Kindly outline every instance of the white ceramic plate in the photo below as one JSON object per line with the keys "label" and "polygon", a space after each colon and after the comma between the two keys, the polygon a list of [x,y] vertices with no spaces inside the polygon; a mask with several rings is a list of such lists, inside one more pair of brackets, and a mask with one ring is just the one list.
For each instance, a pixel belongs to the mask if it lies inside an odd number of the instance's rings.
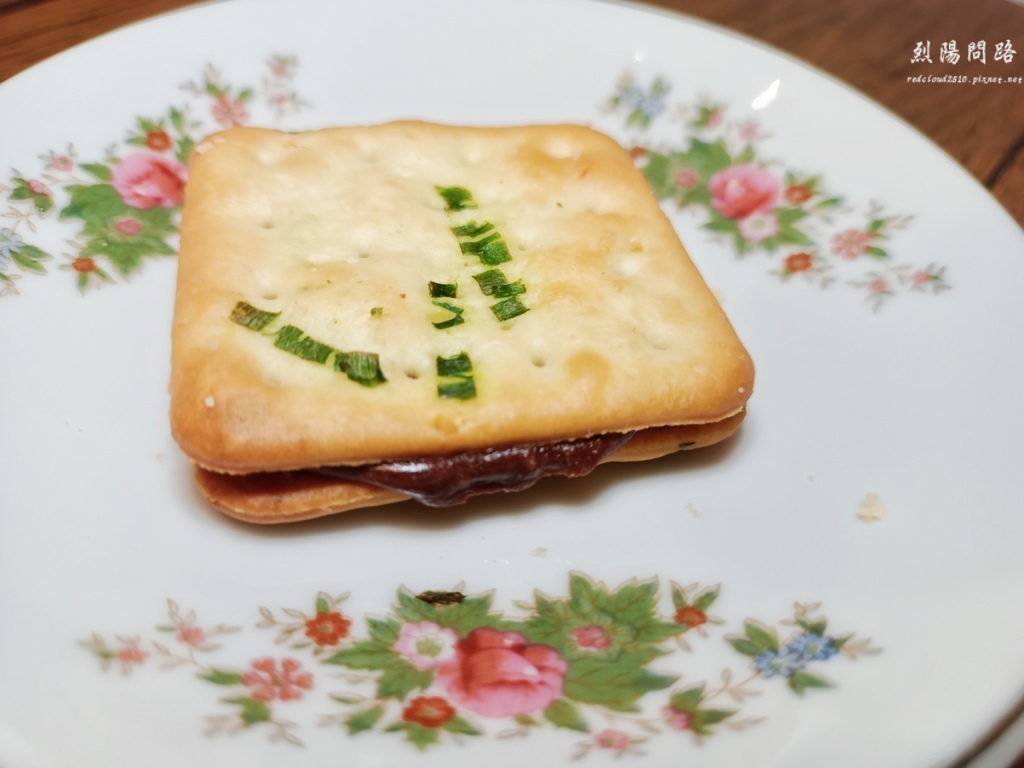
{"label": "white ceramic plate", "polygon": [[[1024,236],[975,181],[920,136],[847,89],[780,55],[680,17],[594,2],[407,0],[361,3],[258,1],[207,6],[134,26],[49,60],[0,87],[0,184],[0,561],[0,763],[9,768],[88,766],[493,765],[631,764],[713,766],[930,766],[958,764],[1012,710],[1024,684],[1024,557],[1020,332]],[[619,138],[637,157],[758,365],[757,387],[742,432],[722,447],[636,466],[603,468],[583,481],[550,480],[524,493],[437,512],[407,504],[277,529],[237,524],[204,506],[167,428],[168,351],[183,156],[190,140],[233,120],[297,129],[404,117],[461,123],[589,122]],[[434,608],[413,595],[455,589],[472,596],[458,607]]]}

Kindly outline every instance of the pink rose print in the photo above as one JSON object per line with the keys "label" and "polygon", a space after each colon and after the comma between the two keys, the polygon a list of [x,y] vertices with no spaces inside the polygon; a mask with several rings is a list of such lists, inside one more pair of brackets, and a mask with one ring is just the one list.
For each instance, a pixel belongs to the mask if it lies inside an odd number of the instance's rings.
{"label": "pink rose print", "polygon": [[307,672],[299,672],[301,666],[298,661],[288,658],[283,659],[279,670],[274,659],[268,657],[253,662],[252,669],[244,673],[241,683],[250,689],[252,700],[267,702],[277,699],[284,701],[295,700],[302,698],[302,690],[310,690],[313,686],[313,676]]}
{"label": "pink rose print", "polygon": [[921,270],[914,273],[911,277],[912,283],[917,286],[925,285],[933,279],[933,275],[926,271]]}
{"label": "pink rose print", "polygon": [[52,197],[52,191],[44,184],[40,181],[36,180],[28,180],[27,185],[33,195],[40,195],[50,197]]}
{"label": "pink rose print", "polygon": [[713,175],[708,184],[712,205],[723,217],[733,219],[743,218],[755,213],[773,211],[777,204],[781,190],[780,182],[769,172],[751,165],[740,165],[731,167]]}
{"label": "pink rose print", "polygon": [[118,219],[113,226],[119,232],[128,236],[135,236],[140,232],[143,226],[141,222],[136,219],[127,217]]}
{"label": "pink rose print", "polygon": [[179,629],[176,636],[179,641],[192,647],[197,647],[206,641],[206,637],[204,632],[200,627],[192,625],[182,625]]}
{"label": "pink rose print", "polygon": [[876,278],[869,283],[868,287],[871,292],[877,294],[881,294],[887,292],[889,287],[887,282],[881,278]]}
{"label": "pink rose print", "polygon": [[594,743],[600,748],[610,750],[616,753],[617,755],[626,752],[630,747],[631,742],[629,734],[619,730],[613,729],[606,729],[598,733],[594,738]]}
{"label": "pink rose print", "polygon": [[293,68],[296,64],[296,60],[291,57],[287,57],[275,56],[269,63],[271,73],[273,77],[280,79],[290,79],[293,74]]}
{"label": "pink rose print", "polygon": [[295,111],[296,107],[295,99],[288,94],[281,93],[270,96],[270,102],[273,107],[280,112],[286,113]]}
{"label": "pink rose print", "polygon": [[686,189],[691,189],[698,183],[699,179],[698,175],[691,169],[682,169],[676,174],[675,179],[676,184]]}
{"label": "pink rose print", "polygon": [[432,669],[441,663],[451,661],[456,655],[456,648],[459,638],[451,629],[443,628],[431,621],[405,623],[393,647],[396,652],[407,660],[418,670]]}
{"label": "pink rose print", "polygon": [[761,137],[757,122],[746,122],[740,126],[739,133],[740,139],[749,143],[756,141]]}
{"label": "pink rose print", "polygon": [[73,169],[74,165],[74,161],[70,156],[64,155],[56,155],[51,153],[49,157],[49,164],[53,170],[62,171],[69,171]]}
{"label": "pink rose print", "polygon": [[212,108],[212,113],[215,120],[221,125],[225,127],[230,127],[240,125],[249,119],[249,114],[246,108],[242,102],[236,99],[232,99],[226,96],[219,96]]}
{"label": "pink rose print", "polygon": [[582,648],[598,650],[606,648],[611,645],[611,640],[604,629],[598,626],[590,626],[579,628],[573,631],[573,636],[578,646]]}
{"label": "pink rose print", "polygon": [[174,160],[165,157],[143,153],[136,153],[126,157],[112,170],[112,184],[126,204],[135,208],[146,210],[156,207],[171,208],[181,204],[184,198],[185,170],[181,164]]}
{"label": "pink rose print", "polygon": [[689,730],[692,724],[692,716],[690,713],[678,711],[671,706],[666,706],[661,710],[666,720],[667,725],[671,728],[682,731]]}
{"label": "pink rose print", "polygon": [[708,128],[717,128],[723,121],[723,116],[720,110],[716,110],[707,115],[706,124]]}
{"label": "pink rose print", "polygon": [[502,632],[488,628],[478,628],[457,643],[455,660],[439,665],[436,678],[453,700],[472,712],[489,717],[509,717],[538,711],[545,708],[561,695],[568,664],[552,647],[538,644],[527,645],[524,636],[513,632]]}
{"label": "pink rose print", "polygon": [[737,226],[740,234],[747,240],[753,243],[760,243],[778,234],[778,219],[774,213],[754,213],[738,221]]}
{"label": "pink rose print", "polygon": [[124,665],[137,664],[142,664],[149,655],[149,653],[143,650],[134,644],[130,644],[121,648],[117,651],[118,660]]}
{"label": "pink rose print", "polygon": [[848,229],[835,235],[831,239],[832,252],[844,259],[853,260],[865,253],[873,237],[871,233],[855,229]]}

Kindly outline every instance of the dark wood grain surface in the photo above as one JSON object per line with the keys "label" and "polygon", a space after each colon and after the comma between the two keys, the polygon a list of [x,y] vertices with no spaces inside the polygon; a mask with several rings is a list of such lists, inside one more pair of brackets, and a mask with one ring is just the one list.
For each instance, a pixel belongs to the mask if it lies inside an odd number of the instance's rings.
{"label": "dark wood grain surface", "polygon": [[[976,76],[1024,76],[1024,6],[1003,0],[768,0],[652,0],[647,4],[686,13],[773,45],[841,79],[909,122],[953,157],[995,196],[1019,224],[1024,225],[1024,84],[970,84]],[[127,5],[103,0],[0,0],[0,81],[6,80],[36,63],[77,44],[130,23],[192,4],[191,0],[134,0]],[[912,83],[907,78],[917,75],[967,75],[967,83]],[[956,40],[961,60],[955,63],[939,61],[941,43]],[[1018,52],[1010,63],[994,61],[996,44],[1007,40]],[[931,63],[911,63],[918,41],[931,41]],[[968,61],[968,44],[979,41],[987,42],[986,61]],[[1023,756],[1012,768],[1024,768]]]}

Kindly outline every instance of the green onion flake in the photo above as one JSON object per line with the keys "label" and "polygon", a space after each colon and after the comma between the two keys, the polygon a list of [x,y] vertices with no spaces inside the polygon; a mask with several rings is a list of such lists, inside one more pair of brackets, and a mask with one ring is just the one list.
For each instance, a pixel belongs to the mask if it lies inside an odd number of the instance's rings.
{"label": "green onion flake", "polygon": [[490,308],[499,321],[504,321],[526,313],[530,308],[522,304],[517,296],[513,295],[512,297],[505,299],[490,306]]}
{"label": "green onion flake", "polygon": [[494,296],[498,298],[506,298],[527,292],[522,280],[518,280],[514,283],[508,283],[506,277],[500,269],[491,269],[473,276],[483,294],[490,296]]}
{"label": "green onion flake", "polygon": [[463,400],[474,399],[477,394],[475,384],[472,378],[446,381],[442,381],[438,383],[438,396],[444,399],[458,399]]}
{"label": "green onion flake", "polygon": [[431,298],[457,298],[457,283],[438,283],[431,281],[429,283],[429,290]]}
{"label": "green onion flake", "polygon": [[462,316],[464,311],[462,308],[445,301],[435,299],[432,303],[437,306],[453,313],[452,317],[444,321],[432,323],[436,329],[443,329],[456,326],[466,322]]}
{"label": "green onion flake", "polygon": [[452,231],[457,237],[462,238],[476,239],[485,234],[491,232],[494,228],[492,224],[488,222],[480,224],[476,222],[471,222],[465,225],[453,227]]}
{"label": "green onion flake", "polygon": [[299,327],[288,325],[281,328],[277,333],[275,344],[278,348],[291,353],[303,359],[323,364],[334,351],[332,347],[317,341],[308,336]]}
{"label": "green onion flake", "polygon": [[[473,221],[450,227],[457,239],[462,254],[477,256],[485,267],[493,267],[513,260],[507,245],[492,223]],[[518,297],[528,290],[521,279],[510,283],[501,269],[488,269],[473,276],[483,294],[502,300],[490,306],[495,317],[502,322],[526,313],[530,309]],[[435,187],[447,203],[446,211],[451,212],[477,207],[471,193],[463,187]],[[453,317],[441,323],[434,323],[435,327],[442,328],[450,327],[462,323],[461,312],[457,312]],[[435,298],[447,296],[453,298],[455,294],[442,293],[441,284],[430,282],[431,296]]]}
{"label": "green onion flake", "polygon": [[472,375],[472,363],[467,353],[461,353],[460,354],[446,358],[438,356],[436,361],[437,367],[437,374],[442,377],[468,374]]}
{"label": "green onion flake", "polygon": [[[360,352],[343,352],[310,337],[299,327],[291,325],[285,325],[275,332],[274,346],[308,361],[325,365],[333,354],[333,367],[335,371],[342,372],[350,379],[364,386],[372,387],[387,381],[380,368],[379,357],[376,353]],[[260,310],[244,302],[238,302],[230,315],[232,321],[258,332],[263,330],[281,313],[272,313]],[[370,312],[378,315],[378,307]]]}
{"label": "green onion flake", "polygon": [[446,211],[451,212],[470,209],[476,209],[477,205],[473,199],[472,194],[464,188],[460,187],[439,187],[434,187],[446,202]]}
{"label": "green onion flake", "polygon": [[498,233],[494,232],[480,240],[467,242],[460,240],[460,248],[462,253],[476,255],[485,266],[494,266],[511,260],[511,256],[504,241]]}
{"label": "green onion flake", "polygon": [[438,396],[447,399],[472,399],[476,397],[476,391],[471,360],[465,352],[451,357],[436,357],[436,364],[438,379]]}
{"label": "green onion flake", "polygon": [[344,372],[349,379],[364,386],[372,387],[387,381],[380,368],[379,357],[376,353],[358,352],[346,352],[336,351],[334,361],[334,369],[339,372]]}
{"label": "green onion flake", "polygon": [[259,309],[245,302],[241,301],[236,304],[231,313],[230,318],[233,322],[255,331],[261,331],[275,319],[280,315],[280,312],[274,313]]}

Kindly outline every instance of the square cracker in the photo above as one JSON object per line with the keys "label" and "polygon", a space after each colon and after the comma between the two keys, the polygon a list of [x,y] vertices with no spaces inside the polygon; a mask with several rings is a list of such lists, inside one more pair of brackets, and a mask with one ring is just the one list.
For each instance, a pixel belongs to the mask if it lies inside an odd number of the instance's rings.
{"label": "square cracker", "polygon": [[[679,241],[646,181],[617,142],[581,126],[470,128],[400,121],[379,126],[332,128],[296,134],[253,128],[234,128],[207,138],[192,154],[183,223],[172,343],[171,418],[173,434],[185,453],[201,466],[221,472],[243,473],[381,461],[672,425],[713,423],[741,413],[752,390],[753,368],[748,355]],[[438,359],[469,357],[475,398],[439,397]],[[520,285],[526,290],[514,297],[527,311],[502,321],[498,294],[487,295],[474,276],[498,268],[505,286]],[[385,382],[366,387],[333,364],[346,352],[373,353]],[[286,325],[318,344],[306,357],[327,349],[325,360],[309,360],[279,340]],[[274,318],[261,330],[231,321],[242,302]],[[456,297],[432,298],[429,283],[457,284]],[[495,234],[502,243],[487,249],[478,244]],[[436,328],[458,314],[461,324]],[[466,235],[490,224],[483,235]]]}

